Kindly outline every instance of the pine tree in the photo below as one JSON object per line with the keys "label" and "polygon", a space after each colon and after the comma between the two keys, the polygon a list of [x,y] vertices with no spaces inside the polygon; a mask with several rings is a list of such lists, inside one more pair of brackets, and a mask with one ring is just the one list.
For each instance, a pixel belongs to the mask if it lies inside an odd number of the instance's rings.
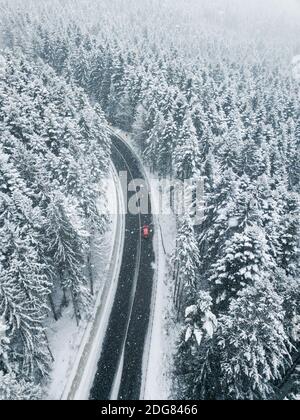
{"label": "pine tree", "polygon": [[300,181],[300,163],[299,165],[300,159],[300,119],[298,118],[294,134],[294,138],[292,138],[289,145],[288,156],[289,164],[288,168],[289,176],[289,181],[291,189],[296,192],[300,194],[300,187],[299,189]]}
{"label": "pine tree", "polygon": [[49,292],[49,285],[42,264],[41,264],[34,248],[30,243],[30,237],[27,233],[15,228],[12,223],[6,222],[0,232],[1,239],[5,246],[2,250],[1,254],[0,277],[0,314],[10,321],[9,329],[9,335],[12,345],[18,346],[20,350],[20,355],[18,361],[22,367],[24,375],[31,377],[38,375],[47,376],[51,357],[49,352],[47,340],[43,323],[47,315],[47,304],[46,300]]}
{"label": "pine tree", "polygon": [[252,140],[247,140],[242,148],[241,157],[241,166],[243,169],[244,173],[248,175],[252,179],[256,179],[266,173],[268,173],[269,167],[268,156],[268,152],[266,149],[266,145],[264,144],[265,147],[260,147]]}
{"label": "pine tree", "polygon": [[[180,132],[186,118],[186,115],[188,111],[188,105],[187,100],[183,93],[177,90],[176,94],[176,98],[174,104],[173,113],[173,117],[178,129],[178,132]],[[188,121],[190,128],[191,126],[191,121]],[[189,118],[191,118],[190,115]]]}
{"label": "pine tree", "polygon": [[137,110],[137,114],[136,119],[133,126],[133,131],[135,139],[142,154],[144,153],[149,145],[149,141],[148,141],[151,131],[154,127],[155,120],[158,114],[158,110],[155,104],[150,106],[150,108],[146,110],[142,104]]}
{"label": "pine tree", "polygon": [[297,278],[299,275],[300,266],[299,257],[299,228],[300,230],[299,218],[300,204],[298,195],[294,193],[287,193],[284,197],[284,207],[281,219],[279,222],[280,230],[279,247],[280,245],[280,256],[281,260],[280,265],[285,271],[287,275]]}
{"label": "pine tree", "polygon": [[157,162],[158,171],[160,176],[164,177],[168,176],[172,174],[172,160],[173,152],[175,147],[176,133],[176,127],[173,118],[171,114],[169,114],[163,124],[163,130],[160,137],[159,149],[158,153]]}
{"label": "pine tree", "polygon": [[183,305],[187,304],[192,299],[194,292],[198,286],[198,277],[197,273],[199,265],[199,259],[198,248],[192,223],[190,216],[188,214],[184,214],[179,218],[176,242],[176,247],[173,255],[171,261],[174,268],[173,274],[174,292],[174,301],[179,315],[181,315]]}
{"label": "pine tree", "polygon": [[126,89],[118,102],[114,112],[114,120],[113,120],[116,125],[122,129],[128,132],[131,131],[132,123],[133,125],[134,115],[134,107],[132,103],[129,91]]}
{"label": "pine tree", "polygon": [[176,146],[174,151],[173,160],[174,172],[178,178],[183,181],[184,180],[190,179],[196,176],[200,164],[198,142],[195,128],[193,124],[191,116],[187,115],[184,120],[182,128],[179,133],[179,135]]}
{"label": "pine tree", "polygon": [[100,103],[101,97],[100,93],[105,69],[105,54],[104,50],[102,46],[97,46],[91,53],[91,63],[89,83],[88,89],[90,97],[96,102]]}
{"label": "pine tree", "polygon": [[198,239],[199,248],[201,259],[201,271],[203,278],[211,265],[218,260],[219,251],[224,248],[224,244],[229,234],[231,234],[231,228],[230,221],[234,214],[234,206],[235,198],[237,193],[238,183],[236,175],[230,170],[225,172],[210,194],[207,195],[207,201],[203,221],[199,229],[200,233]]}
{"label": "pine tree", "polygon": [[144,158],[146,162],[149,162],[151,167],[153,171],[159,169],[158,162],[162,138],[165,128],[165,123],[163,115],[159,110],[156,114],[154,120],[153,127],[148,133],[148,137],[146,141],[146,147],[144,153]]}
{"label": "pine tree", "polygon": [[279,257],[280,249],[279,241],[280,233],[280,220],[282,209],[282,204],[283,198],[281,195],[280,190],[276,191],[273,190],[274,181],[268,175],[264,175],[258,178],[257,187],[257,205],[259,210],[261,225],[263,226],[270,251],[273,257],[276,259]]}
{"label": "pine tree", "polygon": [[282,299],[277,295],[269,281],[265,277],[261,277],[252,284],[239,293],[237,298],[231,302],[228,315],[222,315],[219,319],[219,346],[221,357],[221,380],[224,399],[243,400],[273,399],[275,395],[275,389],[274,382],[281,379],[284,371],[290,363],[290,343],[283,326],[284,318],[284,312],[282,308]]}
{"label": "pine tree", "polygon": [[49,205],[47,211],[47,224],[45,229],[48,239],[48,253],[55,263],[56,275],[59,279],[67,301],[67,293],[70,292],[77,322],[81,320],[83,311],[86,311],[89,300],[89,294],[86,287],[86,280],[83,272],[84,262],[84,253],[86,245],[86,238],[79,235],[80,234],[72,224],[66,212],[63,195],[57,194]]}
{"label": "pine tree", "polygon": [[234,123],[232,128],[224,133],[224,138],[223,136],[219,153],[219,159],[221,167],[223,171],[231,169],[237,174],[241,174],[241,148],[244,134],[243,127],[240,126],[241,122],[239,120]]}
{"label": "pine tree", "polygon": [[234,234],[231,238],[226,241],[222,252],[219,256],[218,260],[211,268],[211,275],[209,280],[213,285],[213,289],[216,300],[216,304],[221,311],[227,310],[230,302],[237,294],[241,290],[257,281],[261,278],[267,278],[271,275],[274,264],[269,252],[264,234],[261,229],[253,227],[247,227],[243,232]]}
{"label": "pine tree", "polygon": [[69,61],[67,65],[68,73],[73,81],[79,86],[88,91],[89,87],[90,73],[90,56],[88,52],[81,46],[74,54],[70,56]]}
{"label": "pine tree", "polygon": [[212,312],[212,300],[209,293],[201,291],[196,295],[197,300],[194,305],[186,308],[185,315],[185,321],[177,345],[177,349],[175,359],[175,366],[176,382],[175,380],[176,393],[180,399],[185,399],[202,400],[215,399],[217,395],[218,369],[218,364],[217,355],[215,351],[215,336],[218,326],[216,317]]}

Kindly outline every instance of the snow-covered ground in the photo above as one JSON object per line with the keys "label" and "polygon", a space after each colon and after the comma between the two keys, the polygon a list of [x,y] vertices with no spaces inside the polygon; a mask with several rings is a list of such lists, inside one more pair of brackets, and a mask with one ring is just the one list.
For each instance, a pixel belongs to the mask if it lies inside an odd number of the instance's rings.
{"label": "snow-covered ground", "polygon": [[170,269],[168,263],[170,256],[174,250],[176,238],[176,222],[174,216],[160,215],[157,209],[159,202],[159,192],[157,191],[155,182],[151,182],[150,174],[149,176],[151,187],[151,196],[156,230],[154,239],[156,260],[156,286],[154,291],[155,295],[153,300],[154,306],[152,309],[152,318],[150,322],[148,350],[149,354],[145,356],[145,366],[146,372],[142,397],[146,400],[165,400],[170,399],[171,391],[170,374],[171,364],[171,357],[176,338],[176,333],[175,324],[171,328],[169,314],[171,301],[169,278]]}
{"label": "snow-covered ground", "polygon": [[[102,298],[107,286],[106,282],[110,280],[109,272],[111,263],[111,258],[114,245],[117,227],[118,215],[118,200],[115,185],[115,181],[111,178],[108,182],[107,192],[108,208],[111,218],[111,226],[109,230],[103,238],[96,238],[95,242],[101,244],[100,247],[96,245],[93,254],[93,277],[95,281],[95,296],[94,300],[95,310],[91,312],[91,317],[80,322],[79,326],[77,326],[72,306],[67,307],[58,322],[53,322],[49,323],[48,334],[49,343],[54,358],[54,362],[49,383],[45,392],[45,399],[58,400],[66,398],[71,390],[76,376],[76,372],[83,353],[86,349],[86,345],[89,339],[94,326],[99,303],[103,304]],[[88,397],[89,388],[86,392]],[[94,371],[90,373],[94,376]],[[87,371],[90,368],[86,366]]]}

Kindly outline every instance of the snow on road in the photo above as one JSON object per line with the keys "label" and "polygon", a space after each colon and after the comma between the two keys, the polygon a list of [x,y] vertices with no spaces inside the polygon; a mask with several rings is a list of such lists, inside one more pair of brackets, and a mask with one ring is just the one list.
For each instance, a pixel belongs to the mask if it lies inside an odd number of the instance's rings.
{"label": "snow on road", "polygon": [[[176,220],[174,215],[166,215],[160,214],[160,194],[158,189],[157,178],[146,168],[146,176],[150,183],[152,211],[154,220],[155,228],[154,247],[156,259],[155,270],[156,280],[154,278],[153,305],[144,357],[144,375],[141,394],[141,398],[145,400],[168,400],[171,396],[171,380],[170,376],[171,366],[171,356],[178,332],[175,324],[170,325],[170,316],[172,297],[170,296],[169,273],[170,272],[168,264],[169,258],[175,248],[176,234]],[[134,149],[138,156],[139,152],[130,134],[126,133],[119,129],[113,130],[129,145]]]}

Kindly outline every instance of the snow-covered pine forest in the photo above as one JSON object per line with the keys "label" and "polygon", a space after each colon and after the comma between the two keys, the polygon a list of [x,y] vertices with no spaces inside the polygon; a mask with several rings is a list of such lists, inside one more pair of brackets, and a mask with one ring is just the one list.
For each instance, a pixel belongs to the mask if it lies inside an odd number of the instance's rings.
{"label": "snow-covered pine forest", "polygon": [[48,375],[52,361],[52,355],[47,338],[46,319],[50,316],[58,320],[64,307],[72,304],[77,322],[89,312],[93,286],[89,277],[87,266],[91,250],[90,243],[96,230],[102,233],[107,227],[106,215],[99,214],[96,203],[101,193],[101,181],[108,169],[110,144],[105,127],[105,120],[100,108],[92,108],[84,91],[69,84],[57,77],[52,69],[41,61],[34,63],[21,54],[8,54],[1,55],[0,96],[0,236],[1,240],[0,261],[0,399],[19,399],[36,398],[41,394],[37,384]]}
{"label": "snow-covered pine forest", "polygon": [[[295,64],[300,53],[300,8],[298,0],[253,2],[234,0],[159,0],[30,1],[0,1],[0,46],[2,50],[0,65],[0,231],[2,247],[0,253],[0,398],[35,398],[40,396],[41,378],[46,378],[51,368],[51,354],[44,325],[47,316],[59,317],[60,308],[54,307],[59,293],[62,304],[72,304],[79,320],[84,312],[91,293],[88,276],[80,270],[89,253],[90,238],[96,230],[105,231],[107,219],[97,212],[95,204],[101,182],[108,168],[110,147],[105,120],[132,135],[146,164],[162,177],[171,175],[179,179],[201,177],[205,180],[205,216],[200,226],[194,226],[189,214],[178,217],[176,247],[171,259],[170,285],[173,289],[173,320],[180,328],[172,365],[173,389],[171,399],[272,399],[281,397],[281,386],[299,353],[299,300],[300,98],[300,81]],[[294,375],[294,390],[287,398],[294,399],[299,393],[299,379]]]}

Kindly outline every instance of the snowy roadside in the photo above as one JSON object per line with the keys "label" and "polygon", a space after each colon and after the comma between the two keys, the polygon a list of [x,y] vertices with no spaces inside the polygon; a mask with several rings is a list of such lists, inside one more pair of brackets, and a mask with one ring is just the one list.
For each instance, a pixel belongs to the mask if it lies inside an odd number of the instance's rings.
{"label": "snowy roadside", "polygon": [[49,342],[54,358],[54,362],[49,384],[45,392],[45,399],[51,400],[82,399],[88,399],[101,350],[101,343],[106,330],[105,326],[110,312],[106,305],[113,300],[118,277],[117,270],[118,264],[116,258],[122,258],[122,221],[118,215],[120,206],[124,206],[119,201],[122,195],[118,189],[116,174],[112,168],[111,178],[107,182],[107,193],[108,207],[111,218],[111,228],[101,240],[101,247],[95,247],[93,254],[93,276],[95,280],[95,290],[94,309],[89,319],[83,321],[77,326],[72,308],[66,308],[61,319],[49,326]]}
{"label": "snowy roadside", "polygon": [[170,369],[171,355],[173,352],[173,346],[175,342],[176,332],[175,328],[169,328],[169,313],[171,309],[170,304],[172,301],[168,280],[169,268],[168,264],[169,258],[173,251],[175,246],[176,236],[176,221],[174,216],[169,216],[159,214],[159,191],[157,191],[157,186],[149,172],[148,174],[151,191],[151,201],[154,215],[155,231],[155,236],[154,241],[155,245],[156,265],[156,286],[154,292],[152,314],[150,322],[148,342],[148,358],[145,354],[145,375],[141,397],[145,400],[166,400],[170,399],[171,390]]}
{"label": "snowy roadside", "polygon": [[[142,400],[166,400],[170,398],[171,392],[170,365],[173,348],[177,334],[176,325],[170,327],[170,315],[172,299],[170,295],[170,288],[168,280],[169,269],[168,264],[169,258],[175,248],[176,236],[176,221],[175,216],[160,214],[160,195],[155,177],[145,165],[141,162],[144,171],[149,183],[155,234],[154,236],[155,266],[155,274],[150,322],[147,337],[147,342],[145,347],[141,397]],[[130,134],[116,128],[111,129],[118,135],[134,150],[136,155],[139,156],[139,152]]]}

